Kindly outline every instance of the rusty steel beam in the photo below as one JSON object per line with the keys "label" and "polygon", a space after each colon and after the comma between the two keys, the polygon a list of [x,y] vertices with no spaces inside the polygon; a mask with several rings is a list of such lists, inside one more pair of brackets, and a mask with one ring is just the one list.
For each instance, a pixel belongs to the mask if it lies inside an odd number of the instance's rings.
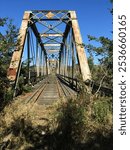
{"label": "rusty steel beam", "polygon": [[72,24],[73,34],[76,48],[77,52],[78,59],[79,61],[79,65],[83,80],[86,81],[87,79],[91,79],[91,75],[87,59],[84,48],[82,45],[82,39],[79,26],[76,15],[75,11],[69,11]]}
{"label": "rusty steel beam", "polygon": [[15,52],[14,50],[13,54],[9,68],[7,72],[7,78],[11,81],[15,81],[16,83],[18,79],[17,77],[19,76],[21,64],[22,55],[24,47],[25,39],[26,39],[27,29],[29,24],[29,20],[31,15],[31,12],[29,11],[25,11],[22,22],[21,27],[20,29],[18,38],[19,42],[19,46],[17,46]]}
{"label": "rusty steel beam", "polygon": [[42,37],[62,37],[64,35],[62,34],[58,34],[52,33],[46,34],[44,33],[39,35]]}

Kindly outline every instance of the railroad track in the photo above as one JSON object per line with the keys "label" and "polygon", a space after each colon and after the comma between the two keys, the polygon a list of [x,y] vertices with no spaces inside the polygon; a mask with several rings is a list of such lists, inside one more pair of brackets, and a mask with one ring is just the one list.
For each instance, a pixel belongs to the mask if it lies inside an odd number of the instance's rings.
{"label": "railroad track", "polygon": [[46,81],[42,84],[34,91],[36,92],[33,92],[33,93],[28,99],[27,98],[25,103],[30,103],[28,102],[35,103],[43,91],[47,84],[46,82],[47,82],[47,78]]}
{"label": "railroad track", "polygon": [[68,97],[73,97],[74,93],[72,90],[62,83],[58,80],[56,76],[50,75],[44,82],[43,84],[39,86],[35,92],[27,99],[26,103],[33,103],[33,104],[37,102],[37,104],[44,105],[49,105],[58,100],[62,98],[60,97],[70,98]]}

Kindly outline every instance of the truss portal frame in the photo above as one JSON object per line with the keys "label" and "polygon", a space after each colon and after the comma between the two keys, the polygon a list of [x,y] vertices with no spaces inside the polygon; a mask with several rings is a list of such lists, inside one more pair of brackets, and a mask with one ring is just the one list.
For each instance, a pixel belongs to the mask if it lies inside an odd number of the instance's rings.
{"label": "truss portal frame", "polygon": [[[77,16],[75,11],[61,10],[34,10],[32,11],[25,11],[20,29],[18,38],[19,42],[19,46],[17,46],[13,53],[13,54],[10,65],[8,71],[7,76],[10,81],[15,82],[15,86],[17,84],[20,72],[22,55],[27,34],[28,28],[31,28],[33,32],[36,37],[39,44],[40,45],[45,57],[46,63],[48,62],[48,54],[50,57],[50,52],[54,53],[53,52],[53,49],[56,53],[56,59],[60,58],[59,59],[59,66],[58,64],[59,69],[59,73],[61,73],[61,62],[63,50],[65,47],[65,41],[71,29],[73,34],[72,34],[75,46],[78,59],[79,65],[80,70],[83,81],[86,81],[87,79],[91,79],[91,75],[87,59],[84,48],[82,45],[82,39],[78,22]],[[42,32],[38,30],[37,24],[39,24],[45,28]],[[62,30],[61,31],[58,27],[62,24],[66,27]],[[48,71],[49,70],[48,65],[46,65],[46,70]],[[57,51],[58,53],[59,56],[57,56]],[[67,57],[66,60],[68,59]]]}

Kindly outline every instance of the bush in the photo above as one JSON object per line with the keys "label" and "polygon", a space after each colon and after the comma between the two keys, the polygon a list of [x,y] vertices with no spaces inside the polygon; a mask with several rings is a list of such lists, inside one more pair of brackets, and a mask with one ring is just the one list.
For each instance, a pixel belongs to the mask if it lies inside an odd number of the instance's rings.
{"label": "bush", "polygon": [[92,114],[94,119],[100,123],[105,123],[107,120],[107,116],[111,113],[112,115],[112,107],[111,98],[107,98],[103,97],[102,98],[100,97],[99,99],[94,102],[93,107],[93,114]]}
{"label": "bush", "polygon": [[32,89],[31,85],[24,85],[24,78],[25,77],[21,76],[19,78],[17,89],[17,93],[18,95],[23,93],[24,91],[26,93],[31,91]]}

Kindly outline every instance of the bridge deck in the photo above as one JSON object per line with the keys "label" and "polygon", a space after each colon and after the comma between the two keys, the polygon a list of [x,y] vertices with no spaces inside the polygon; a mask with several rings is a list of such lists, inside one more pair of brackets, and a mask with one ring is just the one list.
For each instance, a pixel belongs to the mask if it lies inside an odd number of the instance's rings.
{"label": "bridge deck", "polygon": [[64,98],[71,98],[75,96],[76,96],[76,92],[69,87],[62,83],[58,79],[55,75],[49,75],[49,76],[38,84],[34,86],[33,91],[32,93],[27,96],[25,101],[29,102],[33,102],[38,104],[39,105],[49,105],[56,101],[61,99]]}
{"label": "bridge deck", "polygon": [[60,99],[60,94],[59,87],[57,86],[59,86],[57,82],[58,82],[55,76],[49,76],[47,80],[47,82],[43,91],[39,97],[37,101],[38,104],[50,104],[54,102],[55,101]]}

